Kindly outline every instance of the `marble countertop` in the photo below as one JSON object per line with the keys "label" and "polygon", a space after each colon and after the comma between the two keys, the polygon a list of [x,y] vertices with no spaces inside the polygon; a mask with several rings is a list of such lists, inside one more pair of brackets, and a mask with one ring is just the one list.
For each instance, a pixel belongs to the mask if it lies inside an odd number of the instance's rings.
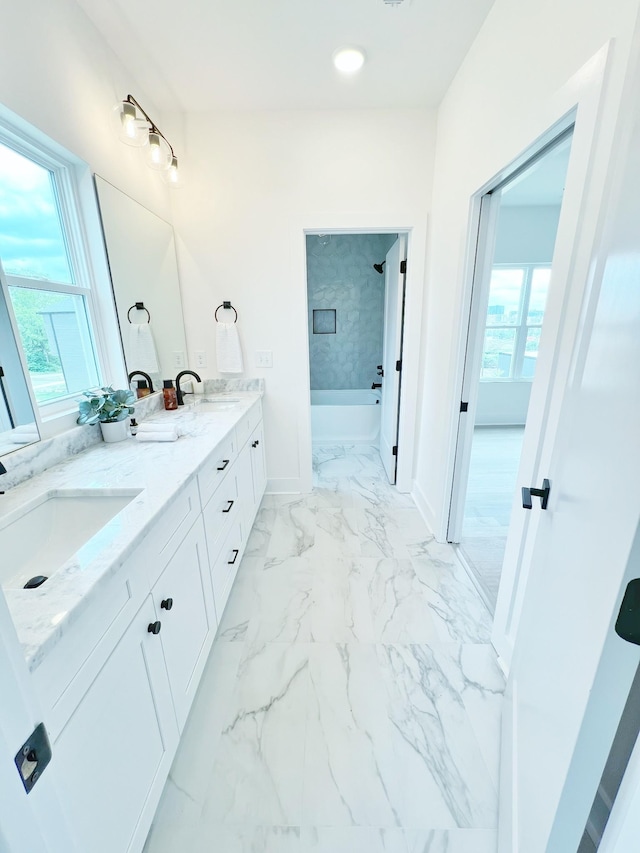
{"label": "marble countertop", "polygon": [[5,588],[4,593],[30,670],[35,670],[60,638],[101,593],[105,581],[119,570],[138,545],[144,540],[154,521],[181,488],[195,477],[201,465],[256,402],[261,397],[260,393],[238,392],[229,394],[214,395],[216,399],[233,398],[240,401],[231,408],[217,412],[198,411],[200,399],[175,412],[158,412],[144,422],[175,423],[182,434],[177,442],[139,442],[132,438],[113,444],[101,443],[49,469],[0,496],[0,525],[18,510],[52,490],[91,489],[140,490],[139,494],[40,587],[30,590]]}

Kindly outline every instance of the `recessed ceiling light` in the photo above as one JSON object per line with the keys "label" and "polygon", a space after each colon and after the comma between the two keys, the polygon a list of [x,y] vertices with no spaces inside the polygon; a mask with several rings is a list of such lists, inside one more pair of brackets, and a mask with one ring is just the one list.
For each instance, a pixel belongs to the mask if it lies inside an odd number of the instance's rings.
{"label": "recessed ceiling light", "polygon": [[355,73],[361,69],[365,60],[365,53],[361,48],[352,46],[348,47],[342,47],[334,52],[333,57],[334,66],[341,72],[347,74]]}

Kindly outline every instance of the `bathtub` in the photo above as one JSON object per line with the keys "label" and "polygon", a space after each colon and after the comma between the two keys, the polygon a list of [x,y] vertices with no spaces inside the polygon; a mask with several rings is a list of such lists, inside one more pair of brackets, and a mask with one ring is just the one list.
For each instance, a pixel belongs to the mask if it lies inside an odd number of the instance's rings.
{"label": "bathtub", "polygon": [[311,390],[311,414],[312,440],[314,444],[378,444],[380,428],[380,392],[367,389]]}

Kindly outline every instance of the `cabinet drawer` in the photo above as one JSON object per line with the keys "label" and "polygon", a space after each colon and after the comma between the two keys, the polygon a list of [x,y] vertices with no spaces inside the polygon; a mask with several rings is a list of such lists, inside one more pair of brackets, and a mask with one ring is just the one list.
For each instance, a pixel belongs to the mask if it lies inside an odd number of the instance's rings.
{"label": "cabinet drawer", "polygon": [[215,493],[203,510],[209,560],[213,564],[217,558],[222,543],[229,529],[236,519],[239,507],[238,486],[235,465],[227,475],[222,485]]}
{"label": "cabinet drawer", "polygon": [[102,664],[127,628],[143,600],[148,594],[148,582],[137,550],[114,577],[98,593],[99,598],[87,603],[87,609],[72,625],[33,674],[33,683],[42,703],[50,735],[53,741],[69,718],[94,677],[96,671]]}
{"label": "cabinet drawer", "polygon": [[258,400],[242,419],[236,427],[236,431],[238,438],[238,446],[241,447],[249,438],[256,427],[260,422],[262,418],[261,401]]}
{"label": "cabinet drawer", "polygon": [[220,623],[225,606],[242,557],[242,533],[240,519],[234,523],[221,548],[217,560],[212,565],[212,580],[214,599],[218,624]]}
{"label": "cabinet drawer", "polygon": [[198,481],[202,508],[206,505],[224,480],[226,475],[234,461],[237,453],[237,447],[235,431],[232,431],[221,443],[213,454],[202,466],[198,474]]}
{"label": "cabinet drawer", "polygon": [[182,488],[169,506],[154,523],[151,532],[142,543],[141,550],[144,554],[144,560],[150,585],[152,587],[177,548],[180,544],[200,513],[200,505],[198,487],[195,479],[190,483]]}

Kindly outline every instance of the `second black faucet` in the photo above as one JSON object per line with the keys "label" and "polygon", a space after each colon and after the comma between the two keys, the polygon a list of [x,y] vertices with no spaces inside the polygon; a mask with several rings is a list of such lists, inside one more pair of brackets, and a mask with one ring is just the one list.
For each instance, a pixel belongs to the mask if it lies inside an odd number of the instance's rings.
{"label": "second black faucet", "polygon": [[198,382],[202,381],[199,375],[193,371],[189,370],[184,370],[177,374],[175,381],[178,406],[184,405],[183,394],[181,390],[180,383],[181,378],[185,375],[191,375]]}

